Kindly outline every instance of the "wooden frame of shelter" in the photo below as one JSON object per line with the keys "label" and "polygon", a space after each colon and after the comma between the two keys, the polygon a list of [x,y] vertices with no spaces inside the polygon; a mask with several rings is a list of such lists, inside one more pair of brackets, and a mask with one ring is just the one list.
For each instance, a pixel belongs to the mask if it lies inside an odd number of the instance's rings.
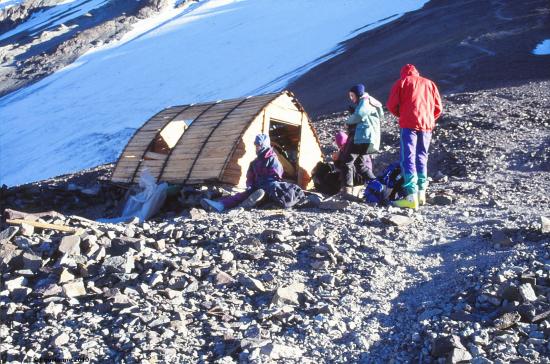
{"label": "wooden frame of shelter", "polygon": [[269,134],[274,148],[285,170],[283,178],[296,183],[303,188],[312,187],[311,173],[316,164],[323,159],[320,143],[307,114],[291,92],[283,92],[215,102],[169,107],[155,115],[136,131],[121,154],[113,172],[111,181],[121,183],[136,183],[141,173],[146,169],[159,181],[187,184],[214,183],[222,183],[244,187],[249,164],[256,156],[253,142],[256,135],[262,133]]}

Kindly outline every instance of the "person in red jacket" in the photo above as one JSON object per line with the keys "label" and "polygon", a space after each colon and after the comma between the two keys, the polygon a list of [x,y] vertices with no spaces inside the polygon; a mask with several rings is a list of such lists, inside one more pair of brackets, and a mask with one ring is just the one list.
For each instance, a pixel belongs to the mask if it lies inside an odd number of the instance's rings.
{"label": "person in red jacket", "polygon": [[401,78],[394,83],[386,105],[389,111],[399,118],[400,136],[401,169],[404,177],[404,187],[407,195],[404,199],[393,202],[395,206],[416,209],[419,205],[423,205],[426,199],[428,151],[435,122],[442,113],[442,106],[440,94],[434,82],[426,78],[420,76],[415,66],[407,63],[401,70]]}

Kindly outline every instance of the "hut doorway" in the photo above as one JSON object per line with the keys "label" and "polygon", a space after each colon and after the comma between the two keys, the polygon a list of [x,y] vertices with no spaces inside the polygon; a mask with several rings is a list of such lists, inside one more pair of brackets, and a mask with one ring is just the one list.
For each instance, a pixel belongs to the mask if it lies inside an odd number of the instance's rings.
{"label": "hut doorway", "polygon": [[300,146],[301,130],[301,126],[289,123],[284,121],[271,118],[270,120],[269,135],[271,143],[284,170],[283,179],[295,182],[297,181],[297,170]]}

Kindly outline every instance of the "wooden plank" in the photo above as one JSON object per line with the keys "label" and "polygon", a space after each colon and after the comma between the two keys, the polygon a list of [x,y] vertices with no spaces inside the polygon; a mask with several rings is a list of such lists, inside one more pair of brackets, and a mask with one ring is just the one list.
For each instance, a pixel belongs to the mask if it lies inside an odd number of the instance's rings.
{"label": "wooden plank", "polygon": [[113,181],[122,182],[129,182],[131,178],[133,175],[133,171],[128,173],[122,174],[113,174],[112,177]]}
{"label": "wooden plank", "polygon": [[128,151],[129,152],[143,152],[143,146],[148,147],[149,144],[148,143],[144,143],[140,145],[137,144],[129,146],[127,146],[124,150],[124,152]]}
{"label": "wooden plank", "polygon": [[137,157],[137,158],[141,157],[141,151],[125,151],[121,154],[120,159],[123,159],[124,157],[129,158]]}
{"label": "wooden plank", "polygon": [[116,169],[113,173],[113,175],[117,174],[118,175],[124,175],[128,173],[133,173],[133,171],[138,167],[136,166],[135,166],[131,168],[123,167]]}
{"label": "wooden plank", "polygon": [[149,151],[145,153],[144,157],[145,159],[154,160],[165,160],[167,156],[167,154],[152,152]]}
{"label": "wooden plank", "polygon": [[[238,137],[241,133],[245,125],[239,125],[236,127],[223,127],[220,131],[216,131],[216,134],[223,133],[228,136],[234,137]],[[181,141],[190,141],[196,139],[205,139],[208,134],[204,135],[204,134],[209,132],[213,129],[207,130],[197,130],[188,133],[183,137]]]}
{"label": "wooden plank", "polygon": [[162,166],[164,163],[164,159],[160,160],[143,160],[141,164],[141,166],[148,167],[153,167]]}
{"label": "wooden plank", "polygon": [[132,142],[140,142],[146,143],[154,139],[158,133],[159,132],[143,132],[145,133],[141,133],[134,138],[133,137]]}
{"label": "wooden plank", "polygon": [[124,169],[120,170],[121,171],[115,174],[119,175],[123,175],[121,176],[129,175],[133,175],[134,171],[137,169],[137,165],[136,167],[129,169]]}
{"label": "wooden plank", "polygon": [[[174,156],[188,155],[193,153],[199,149],[203,142],[200,138],[195,140],[182,142],[181,147],[176,149],[172,154]],[[209,144],[210,147],[220,149],[218,148],[222,148],[228,144],[232,144],[238,140],[238,136],[230,137],[228,135],[227,141],[217,140]]]}
{"label": "wooden plank", "polygon": [[[240,125],[249,124],[252,119],[252,116],[242,115],[232,115],[222,121],[223,122],[219,125]],[[213,123],[217,125],[220,122],[221,118],[217,118],[209,121],[201,121],[191,124],[190,130],[193,126],[199,127],[197,126],[204,126],[209,125]]]}
{"label": "wooden plank", "polygon": [[126,166],[118,168],[117,171],[122,172],[131,172],[135,171],[138,166],[137,167],[137,163],[135,166]]}
{"label": "wooden plank", "polygon": [[[231,149],[228,145],[226,148],[222,149],[221,148],[204,150],[201,154],[201,158],[208,158],[227,157]],[[182,153],[177,155],[173,155],[169,160],[174,162],[187,160],[194,159],[199,150],[198,147],[186,153]]]}
{"label": "wooden plank", "polygon": [[120,156],[119,162],[124,161],[140,160],[141,154],[137,153],[127,153]]}
{"label": "wooden plank", "polygon": [[131,168],[129,167],[121,167],[117,168],[113,171],[113,175],[116,174],[130,173],[127,171],[131,171],[135,170],[136,166],[132,166]]}
{"label": "wooden plank", "polygon": [[[202,143],[205,138],[201,136],[192,135],[188,135],[186,138],[182,138],[178,144],[175,148],[179,149],[182,148],[188,148],[194,145],[202,145]],[[216,135],[213,140],[213,143],[221,143],[226,144],[231,142],[229,141],[236,141],[240,136],[241,132],[237,130],[230,133],[218,133],[217,130],[215,134],[222,134],[220,135]]]}
{"label": "wooden plank", "polygon": [[154,138],[158,133],[160,131],[141,131],[133,137],[130,141],[135,143],[137,141],[150,140]]}
{"label": "wooden plank", "polygon": [[44,223],[35,221],[18,219],[8,219],[7,218],[6,223],[13,225],[18,225],[27,224],[38,228],[54,230],[70,233],[76,233],[76,230],[72,228],[66,226],[55,224]]}
{"label": "wooden plank", "polygon": [[117,170],[115,174],[114,172],[113,175],[116,174],[120,174],[125,175],[130,173],[133,174],[133,173],[136,169],[138,167],[137,165],[130,168],[124,167]]}
{"label": "wooden plank", "polygon": [[131,183],[131,177],[124,178],[120,178],[116,176],[112,176],[111,180],[112,182],[123,183]]}
{"label": "wooden plank", "polygon": [[137,158],[131,158],[133,159],[128,159],[120,160],[117,166],[124,167],[131,166],[137,164],[140,160]]}
{"label": "wooden plank", "polygon": [[175,161],[169,160],[167,166],[166,164],[165,170],[167,174],[172,172],[177,173],[187,173],[188,171],[188,167],[189,169],[192,164],[192,160],[188,160],[180,161],[182,160]]}
{"label": "wooden plank", "polygon": [[[219,155],[218,156],[214,156],[202,157],[199,159],[204,162],[200,164],[207,164],[206,169],[209,165],[213,169],[218,163],[223,164],[227,156]],[[195,159],[193,155],[192,157],[184,159],[174,160],[173,164],[174,163],[185,163],[189,161],[191,161],[191,162]],[[169,170],[169,166],[167,166],[165,170]]]}
{"label": "wooden plank", "polygon": [[152,167],[148,167],[141,165],[140,166],[135,175],[134,180],[137,181],[138,181],[141,175],[141,172],[142,174],[146,168],[148,172],[148,173],[152,175],[153,177],[157,178],[160,173],[162,167],[160,166]]}

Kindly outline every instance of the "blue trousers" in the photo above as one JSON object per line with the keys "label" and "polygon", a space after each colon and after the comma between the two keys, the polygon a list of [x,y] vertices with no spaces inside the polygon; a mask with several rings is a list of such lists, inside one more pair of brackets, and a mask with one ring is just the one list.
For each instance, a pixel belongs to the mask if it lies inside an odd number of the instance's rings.
{"label": "blue trousers", "polygon": [[428,153],[432,135],[431,131],[421,131],[405,128],[401,128],[400,143],[400,160],[401,168],[404,179],[404,188],[407,194],[413,194],[420,190],[426,190],[428,183],[427,177],[428,175],[427,169],[428,157]]}

